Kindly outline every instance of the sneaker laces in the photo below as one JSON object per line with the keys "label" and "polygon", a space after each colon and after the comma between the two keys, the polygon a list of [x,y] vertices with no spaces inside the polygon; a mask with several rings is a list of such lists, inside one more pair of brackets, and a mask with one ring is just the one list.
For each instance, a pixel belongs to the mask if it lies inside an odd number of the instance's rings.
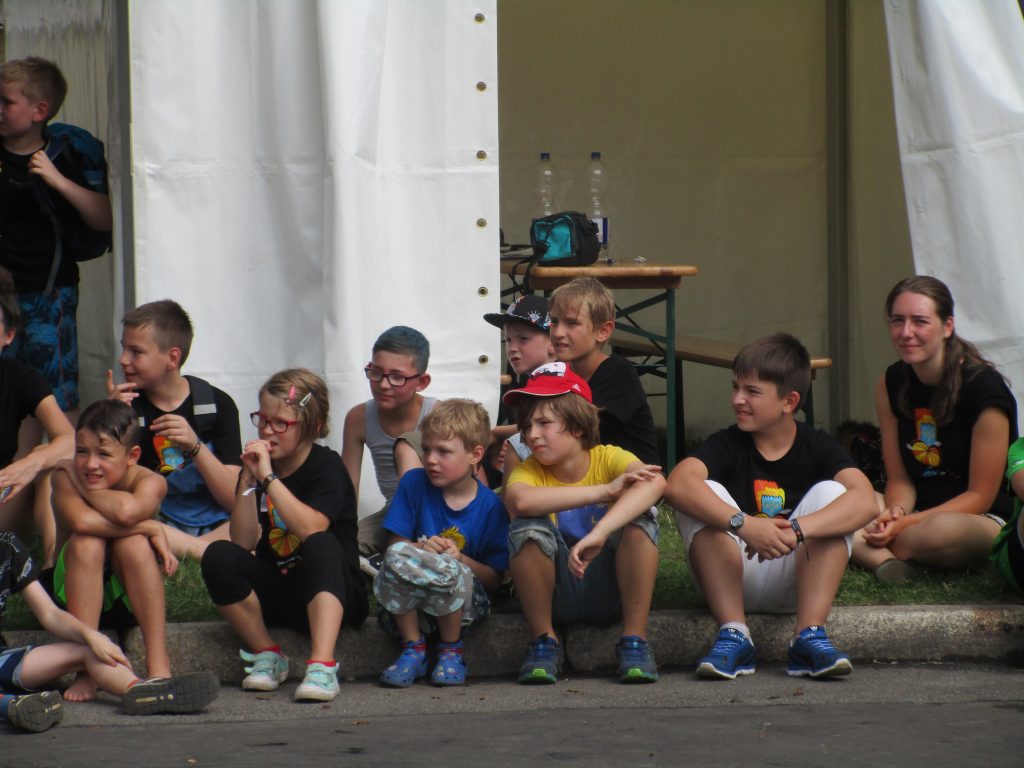
{"label": "sneaker laces", "polygon": [[529,647],[530,647],[531,656],[538,659],[549,658],[553,658],[557,659],[559,645],[551,638],[546,634],[534,640],[530,641]]}
{"label": "sneaker laces", "polygon": [[314,667],[310,666],[306,671],[304,683],[311,684],[323,687],[331,687],[335,677],[328,668],[322,666]]}
{"label": "sneaker laces", "polygon": [[711,653],[721,653],[727,655],[734,655],[742,646],[746,638],[742,633],[737,630],[730,630],[719,635],[712,649]]}
{"label": "sneaker laces", "polygon": [[621,638],[618,644],[622,658],[629,661],[646,661],[648,654],[648,643],[640,637],[632,636]]}
{"label": "sneaker laces", "polygon": [[837,652],[830,639],[824,631],[814,627],[815,631],[800,639],[804,643],[811,647],[815,651],[819,653],[831,654]]}

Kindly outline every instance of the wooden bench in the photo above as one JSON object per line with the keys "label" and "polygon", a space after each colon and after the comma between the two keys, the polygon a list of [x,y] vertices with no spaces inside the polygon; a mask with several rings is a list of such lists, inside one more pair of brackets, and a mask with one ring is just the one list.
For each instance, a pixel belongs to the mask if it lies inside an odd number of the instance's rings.
{"label": "wooden bench", "polygon": [[[676,384],[675,390],[677,421],[676,425],[677,445],[682,446],[685,429],[682,380],[682,361],[722,368],[731,370],[736,356],[742,348],[743,344],[709,339],[697,336],[677,336],[673,367]],[[661,376],[667,368],[663,346],[647,339],[620,330],[613,334],[610,343],[613,352],[627,358],[654,358],[663,362],[647,366],[642,362],[637,364],[639,372]],[[813,382],[819,369],[829,369],[832,364],[831,358],[822,356],[811,356],[811,377]],[[809,388],[801,407],[809,424],[814,424],[813,401],[813,388]]]}

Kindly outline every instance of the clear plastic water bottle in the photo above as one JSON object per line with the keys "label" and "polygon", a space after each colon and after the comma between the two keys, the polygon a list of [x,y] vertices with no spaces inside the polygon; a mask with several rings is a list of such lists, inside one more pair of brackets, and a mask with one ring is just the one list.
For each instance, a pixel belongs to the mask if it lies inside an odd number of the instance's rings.
{"label": "clear plastic water bottle", "polygon": [[548,152],[542,152],[535,170],[535,188],[539,203],[538,207],[535,213],[535,218],[541,218],[552,215],[558,212],[555,203],[558,192],[559,182],[559,173]]}
{"label": "clear plastic water bottle", "polygon": [[598,235],[602,250],[600,258],[605,259],[609,258],[608,247],[609,223],[607,209],[605,205],[605,196],[608,185],[608,178],[607,171],[601,159],[601,152],[591,152],[591,159],[586,168],[585,175],[587,194],[589,199],[588,206],[586,210],[588,218],[598,226]]}

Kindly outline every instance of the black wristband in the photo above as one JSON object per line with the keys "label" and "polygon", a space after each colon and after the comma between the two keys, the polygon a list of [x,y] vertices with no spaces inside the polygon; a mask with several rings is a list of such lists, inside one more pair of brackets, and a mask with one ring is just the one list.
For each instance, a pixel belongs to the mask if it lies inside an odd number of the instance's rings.
{"label": "black wristband", "polygon": [[197,438],[196,442],[192,449],[187,451],[183,452],[183,456],[187,458],[193,458],[197,456],[201,449],[202,445],[202,441],[198,438]]}
{"label": "black wristband", "polygon": [[274,481],[278,479],[278,476],[273,472],[271,472],[261,481],[260,486],[263,493],[266,494],[268,490],[269,485]]}

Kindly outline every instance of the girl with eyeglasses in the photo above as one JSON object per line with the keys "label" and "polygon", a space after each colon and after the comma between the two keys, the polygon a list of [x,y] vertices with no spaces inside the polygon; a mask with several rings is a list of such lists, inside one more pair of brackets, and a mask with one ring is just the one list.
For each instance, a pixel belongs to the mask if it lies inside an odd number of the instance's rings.
{"label": "girl with eyeglasses", "polygon": [[243,447],[241,470],[229,525],[231,540],[211,543],[202,558],[202,572],[213,602],[247,647],[239,653],[247,663],[243,690],[274,691],[288,676],[289,660],[271,637],[268,627],[287,627],[310,634],[311,648],[303,681],[295,692],[295,700],[331,701],[337,696],[339,666],[333,654],[341,626],[360,626],[368,613],[367,598],[358,563],[356,499],[352,483],[338,453],[314,441],[329,434],[329,405],[327,387],[321,378],[307,369],[288,369],[272,375],[259,391],[259,409],[250,415],[260,435]]}

